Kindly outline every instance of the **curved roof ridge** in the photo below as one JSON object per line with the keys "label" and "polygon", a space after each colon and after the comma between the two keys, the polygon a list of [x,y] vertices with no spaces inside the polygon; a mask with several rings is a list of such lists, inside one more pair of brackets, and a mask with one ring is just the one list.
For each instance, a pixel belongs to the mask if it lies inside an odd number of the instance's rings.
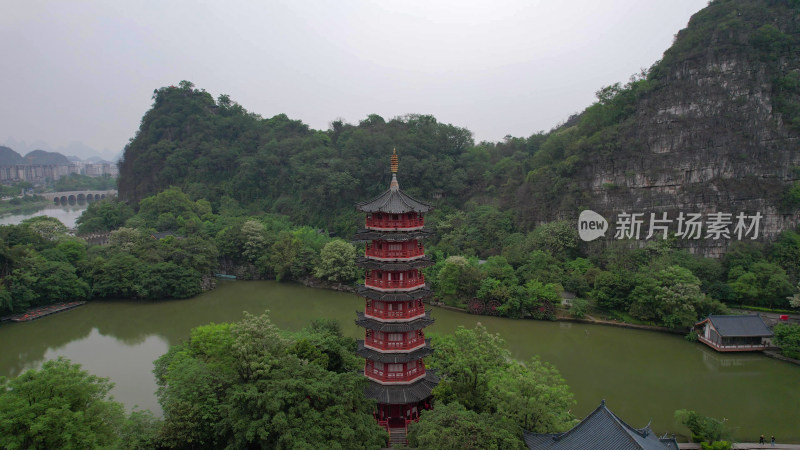
{"label": "curved roof ridge", "polygon": [[596,450],[602,449],[627,450],[675,450],[674,440],[667,442],[662,442],[650,428],[652,421],[645,427],[638,429],[631,426],[611,411],[603,400],[596,408],[568,431],[557,434],[524,432],[523,437],[527,447],[531,449],[570,450],[578,448]]}
{"label": "curved roof ridge", "polygon": [[638,441],[627,431],[629,430],[634,432],[641,437],[645,437],[640,434],[636,429],[627,424],[606,407],[604,400],[601,404],[602,409],[612,418],[614,423],[623,431],[625,436],[636,446],[641,447]]}
{"label": "curved roof ridge", "polygon": [[585,417],[576,425],[571,428],[567,431],[553,436],[553,440],[557,441],[569,435],[574,431],[580,428],[586,423],[588,419],[597,413],[601,408],[605,408],[604,400],[599,406]]}
{"label": "curved roof ridge", "polygon": [[628,424],[607,408],[605,408],[608,413],[619,423],[623,426],[634,432],[635,432],[644,438],[653,433],[650,427],[652,422],[652,418],[648,423],[648,424],[641,428],[636,428]]}

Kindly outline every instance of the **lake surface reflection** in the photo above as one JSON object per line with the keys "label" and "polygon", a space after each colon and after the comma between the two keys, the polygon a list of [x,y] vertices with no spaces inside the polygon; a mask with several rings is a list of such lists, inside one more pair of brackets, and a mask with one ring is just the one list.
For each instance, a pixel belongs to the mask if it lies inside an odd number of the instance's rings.
{"label": "lake surface reflection", "polygon": [[29,213],[0,215],[0,225],[15,225],[20,223],[26,219],[37,216],[48,216],[58,218],[67,228],[73,228],[77,226],[75,222],[86,209],[89,206],[85,202],[81,204],[69,205],[50,205],[41,209]]}

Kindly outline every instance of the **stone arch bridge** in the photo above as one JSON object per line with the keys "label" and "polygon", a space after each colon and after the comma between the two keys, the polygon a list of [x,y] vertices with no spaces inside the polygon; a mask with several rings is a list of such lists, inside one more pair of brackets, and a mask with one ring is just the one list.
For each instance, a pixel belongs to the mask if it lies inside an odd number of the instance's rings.
{"label": "stone arch bridge", "polygon": [[51,201],[58,205],[63,205],[80,203],[85,202],[89,203],[100,200],[113,195],[117,195],[117,190],[92,191],[88,190],[86,191],[79,191],[57,192],[38,194],[38,195]]}

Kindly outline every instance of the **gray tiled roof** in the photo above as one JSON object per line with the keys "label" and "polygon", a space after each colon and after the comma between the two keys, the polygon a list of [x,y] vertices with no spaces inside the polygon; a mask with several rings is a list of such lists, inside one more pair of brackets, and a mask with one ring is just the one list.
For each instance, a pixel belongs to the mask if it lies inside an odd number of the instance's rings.
{"label": "gray tiled roof", "polygon": [[381,352],[365,347],[363,340],[357,340],[358,346],[356,353],[360,356],[375,361],[386,363],[403,363],[423,358],[431,355],[434,351],[430,346],[430,339],[425,339],[426,345],[423,347],[407,353],[389,353]]}
{"label": "gray tiled roof", "polygon": [[660,438],[659,437],[659,441],[663,443],[668,450],[679,450],[679,446],[673,434],[673,437],[669,438],[665,436]]}
{"label": "gray tiled roof", "polygon": [[176,234],[176,232],[172,231],[161,231],[163,232],[159,232],[151,234],[151,237],[158,240],[168,238],[166,237],[172,236],[176,238],[177,239],[184,239],[184,237],[180,235]]}
{"label": "gray tiled roof", "polygon": [[395,404],[414,403],[430,397],[433,389],[438,383],[439,379],[432,369],[428,369],[424,378],[409,385],[382,385],[371,380],[365,389],[365,395],[369,398],[377,399],[378,403],[389,404]]}
{"label": "gray tiled roof", "polygon": [[357,203],[356,208],[361,211],[370,213],[377,212],[381,212],[393,214],[399,214],[413,211],[420,213],[424,213],[432,209],[431,205],[417,200],[409,196],[403,192],[399,188],[395,189],[390,189],[369,201]]}
{"label": "gray tiled roof", "polygon": [[707,317],[721,336],[729,337],[764,336],[772,336],[773,334],[763,321],[760,315],[711,315]]}
{"label": "gray tiled roof", "polygon": [[365,229],[361,229],[354,235],[353,240],[358,242],[365,241],[379,240],[399,242],[400,241],[408,241],[414,239],[421,239],[430,237],[432,233],[426,230],[421,229],[409,231],[381,231]]}
{"label": "gray tiled roof", "polygon": [[663,442],[650,430],[649,425],[640,429],[632,428],[609,410],[603,401],[597,408],[580,422],[567,432],[550,434],[538,434],[525,431],[523,437],[528,448],[538,450],[572,450],[576,449],[587,450],[671,450],[671,445]]}
{"label": "gray tiled roof", "polygon": [[406,322],[384,322],[369,318],[362,312],[357,312],[357,318],[355,321],[356,325],[373,330],[384,332],[405,332],[417,330],[424,328],[433,324],[434,320],[430,316],[430,311],[426,311],[425,316]]}
{"label": "gray tiled roof", "polygon": [[356,291],[357,295],[374,300],[383,301],[409,301],[427,298],[433,295],[432,291],[426,287],[419,288],[412,291],[398,292],[383,292],[371,289],[361,284]]}
{"label": "gray tiled roof", "polygon": [[433,265],[434,263],[428,256],[410,261],[379,261],[362,256],[357,258],[356,265],[363,268],[372,269],[394,271],[399,271],[424,268]]}

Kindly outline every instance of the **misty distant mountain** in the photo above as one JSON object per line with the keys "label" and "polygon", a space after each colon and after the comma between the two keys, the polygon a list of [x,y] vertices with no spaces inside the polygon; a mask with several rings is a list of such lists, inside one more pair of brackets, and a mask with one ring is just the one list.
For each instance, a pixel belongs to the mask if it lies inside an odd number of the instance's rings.
{"label": "misty distant mountain", "polygon": [[24,164],[25,162],[24,158],[18,153],[12,149],[4,146],[0,146],[0,165],[4,166],[11,165]]}
{"label": "misty distant mountain", "polygon": [[7,146],[0,146],[0,166],[19,165],[17,164],[28,165],[68,165],[73,162],[90,162],[96,164],[115,164],[121,155],[117,155],[113,161],[97,156],[92,156],[85,159],[75,155],[65,156],[59,152],[54,152],[37,149],[29,152],[23,157],[13,149]]}
{"label": "misty distant mountain", "polygon": [[[110,161],[99,156],[93,156],[85,159],[74,155],[67,155],[67,159],[72,162],[88,162],[96,164],[115,164],[115,161]],[[114,159],[119,159],[119,156]]]}
{"label": "misty distant mountain", "polygon": [[1,144],[18,151],[23,154],[39,149],[50,152],[57,152],[63,155],[73,155],[80,160],[85,160],[92,157],[99,157],[105,160],[117,161],[121,156],[122,152],[105,149],[101,151],[93,148],[81,142],[72,142],[65,146],[60,146],[56,148],[43,141],[39,140],[29,143],[23,140],[19,141],[12,137],[8,137],[5,141],[0,141]]}
{"label": "misty distant mountain", "polygon": [[62,154],[55,152],[49,152],[42,150],[35,150],[25,155],[23,163],[33,165],[69,165],[70,161]]}

